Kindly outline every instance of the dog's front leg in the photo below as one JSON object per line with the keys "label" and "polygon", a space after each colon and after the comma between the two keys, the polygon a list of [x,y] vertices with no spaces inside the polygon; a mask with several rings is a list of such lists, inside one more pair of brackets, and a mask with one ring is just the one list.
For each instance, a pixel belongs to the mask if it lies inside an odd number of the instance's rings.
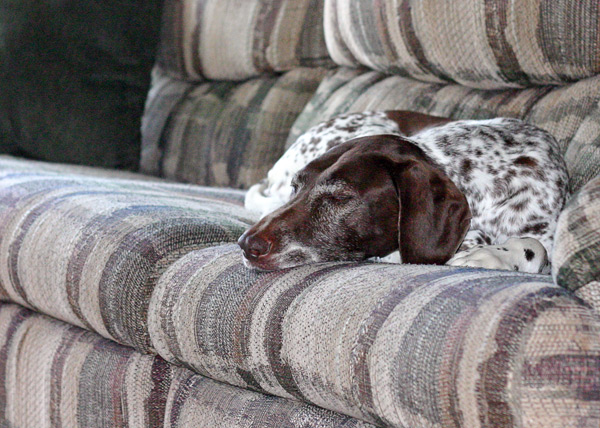
{"label": "dog's front leg", "polygon": [[549,268],[547,251],[544,247],[537,239],[531,238],[511,238],[501,245],[489,245],[489,238],[480,243],[482,238],[486,236],[480,231],[469,231],[460,249],[454,257],[447,262],[447,265],[458,266],[466,266],[496,269],[519,271],[531,273],[547,273]]}

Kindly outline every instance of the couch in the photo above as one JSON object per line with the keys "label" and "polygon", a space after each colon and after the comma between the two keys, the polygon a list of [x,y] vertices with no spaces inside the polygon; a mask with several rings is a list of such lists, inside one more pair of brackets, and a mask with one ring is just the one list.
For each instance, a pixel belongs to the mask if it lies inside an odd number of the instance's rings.
{"label": "couch", "polygon": [[[600,8],[595,0],[455,0],[164,0],[160,38],[141,125],[140,173],[6,156],[0,159],[0,427],[226,427],[567,428],[600,427]],[[310,265],[270,272],[245,269],[235,240],[256,218],[243,208],[244,190],[262,178],[285,149],[308,127],[337,113],[369,109],[406,109],[455,118],[518,117],[550,131],[559,141],[569,170],[572,195],[560,216],[550,275],[429,265],[341,262]]]}

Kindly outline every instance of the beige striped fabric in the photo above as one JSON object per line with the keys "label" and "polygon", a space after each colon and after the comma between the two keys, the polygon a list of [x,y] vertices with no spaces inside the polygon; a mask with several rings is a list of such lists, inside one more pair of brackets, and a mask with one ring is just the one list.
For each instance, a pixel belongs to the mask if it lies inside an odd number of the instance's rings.
{"label": "beige striped fabric", "polygon": [[521,118],[550,132],[559,141],[569,169],[571,188],[575,191],[600,172],[600,77],[594,77],[560,87],[535,87],[524,89],[480,90],[454,84],[440,84],[420,82],[413,79],[386,75],[378,72],[341,68],[324,80],[291,129],[286,145],[290,145],[311,126],[327,118],[346,112],[355,112],[367,110],[404,109],[459,119],[474,119],[504,116]]}
{"label": "beige striped fabric", "polygon": [[426,0],[325,0],[324,14],[326,42],[331,57],[340,65],[354,67],[360,65],[390,74],[409,76],[419,80],[436,83],[447,82],[483,89],[490,89],[566,83],[594,76],[600,71],[600,4],[595,0],[505,0],[458,0],[448,1]]}
{"label": "beige striped fabric", "polygon": [[159,357],[141,354],[91,333],[11,304],[1,304],[0,309],[0,426],[20,428],[37,427],[64,428],[70,427],[91,428],[249,428],[257,427],[268,428],[368,428],[372,425],[298,401],[280,398],[225,385],[195,374],[189,370],[171,365]]}
{"label": "beige striped fabric", "polygon": [[164,144],[162,140],[163,133],[171,114],[186,95],[193,89],[194,85],[188,82],[171,78],[159,66],[155,66],[152,71],[152,78],[150,91],[148,95],[141,123],[141,141],[140,170],[147,174],[160,175]]}
{"label": "beige striped fabric", "polygon": [[[292,125],[328,71],[321,68],[297,68],[281,76],[255,78],[242,83],[228,82],[208,82],[195,86],[187,92],[179,103],[172,103],[172,86],[164,85],[151,93],[156,99],[148,101],[148,105],[158,105],[157,110],[147,109],[145,123],[151,123],[159,117],[170,116],[158,143],[156,138],[157,132],[145,135],[142,152],[149,155],[142,159],[142,171],[155,174],[158,169],[162,177],[204,185],[246,188],[263,178],[271,167],[283,153],[285,143]],[[176,89],[180,83],[174,83]]]}
{"label": "beige striped fabric", "polygon": [[600,315],[600,175],[588,183],[572,198],[563,211],[559,219],[555,241],[555,248],[552,263],[553,273],[556,283],[573,291],[596,309]]}
{"label": "beige striped fabric", "polygon": [[[0,298],[5,298],[75,325],[93,330],[110,339],[135,346],[144,351],[149,350],[149,337],[144,334],[149,298],[157,279],[167,266],[187,251],[227,242],[234,242],[247,227],[255,221],[242,207],[243,194],[239,192],[146,181],[106,179],[74,174],[61,175],[56,173],[16,169],[14,163],[0,161]],[[112,323],[113,317],[123,317],[123,323]]]}
{"label": "beige striped fabric", "polygon": [[[236,239],[253,221],[241,207],[243,192],[163,183],[103,178],[18,169],[0,165],[0,300],[7,300],[95,332],[108,339],[189,367],[200,375],[238,387],[310,403],[382,427],[534,427],[547,428],[571,426],[598,427],[600,417],[600,319],[569,291],[554,285],[550,276],[513,272],[437,266],[360,263],[327,263],[262,273],[244,267]],[[88,387],[78,415],[94,415],[95,407],[120,400],[103,377],[113,370],[112,344],[102,343],[93,358],[96,368],[76,381]],[[138,369],[124,365],[113,369],[128,386],[126,374]],[[198,406],[217,407],[190,384],[189,393],[200,394]],[[32,377],[55,382],[53,374],[30,369]],[[52,354],[58,345],[41,344],[34,348]],[[39,341],[30,329],[24,329],[26,340]],[[96,426],[91,418],[79,426]],[[131,411],[144,412],[143,407],[132,405]],[[14,333],[0,333],[3,342]],[[187,415],[193,422],[194,406]],[[148,379],[142,373],[131,378]]]}
{"label": "beige striped fabric", "polygon": [[[600,277],[598,273],[598,205],[600,186],[600,4],[597,0],[280,0],[166,0],[160,53],[142,123],[142,172],[210,187],[171,183],[142,175],[0,158],[0,428],[52,427],[395,428],[598,428],[600,424]],[[405,109],[455,118],[520,117],[554,134],[566,158],[574,194],[559,222],[552,276],[470,268],[362,262],[312,264],[268,273],[245,268],[236,239],[257,219],[243,209],[243,189],[261,180],[290,143],[311,126],[340,112]]]}
{"label": "beige striped fabric", "polygon": [[328,55],[324,40],[322,10],[324,0],[167,0],[164,7],[162,36],[158,62],[172,76],[187,80],[199,80],[203,78],[222,80],[241,80],[267,73],[288,71],[301,66],[313,67],[333,64]]}
{"label": "beige striped fabric", "polygon": [[600,422],[600,396],[592,392],[600,388],[600,321],[567,291],[554,285],[548,276],[516,274],[511,272],[470,269],[457,269],[433,266],[331,263],[265,273],[252,272],[242,265],[236,245],[226,245],[192,252],[179,260],[161,277],[150,302],[149,331],[153,347],[168,361],[183,363],[198,373],[224,382],[273,394],[306,401],[386,427],[537,427],[594,426]]}

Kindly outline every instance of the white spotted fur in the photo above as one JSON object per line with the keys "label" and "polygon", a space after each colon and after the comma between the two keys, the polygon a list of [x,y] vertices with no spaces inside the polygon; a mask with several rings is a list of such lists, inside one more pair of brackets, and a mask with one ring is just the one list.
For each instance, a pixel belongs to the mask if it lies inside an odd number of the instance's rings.
{"label": "white spotted fur", "polygon": [[[470,229],[460,251],[448,264],[520,270],[535,272],[547,269],[547,256],[536,251],[534,261],[523,259],[524,245],[532,249],[537,246],[530,238],[537,239],[549,254],[552,250],[554,232],[558,216],[567,196],[567,176],[566,167],[557,144],[551,134],[517,119],[497,118],[486,120],[469,120],[457,121],[425,130],[412,136],[411,141],[425,152],[445,173],[465,195],[473,216]],[[299,170],[334,146],[354,138],[382,134],[403,135],[396,123],[383,112],[348,113],[317,125],[305,133],[290,147],[269,172],[267,178],[249,189],[245,202],[246,208],[264,216],[285,204],[292,196],[292,179]],[[518,162],[533,159],[536,168]]]}

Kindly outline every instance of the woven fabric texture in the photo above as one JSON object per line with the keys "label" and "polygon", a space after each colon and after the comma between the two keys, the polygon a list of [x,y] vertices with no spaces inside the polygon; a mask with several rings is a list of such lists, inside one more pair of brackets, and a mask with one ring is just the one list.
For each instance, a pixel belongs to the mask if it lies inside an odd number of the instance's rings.
{"label": "woven fabric texture", "polygon": [[600,314],[600,174],[580,190],[570,201],[562,213],[558,223],[555,248],[553,256],[553,273],[556,283],[573,291],[593,306]]}
{"label": "woven fabric texture", "polygon": [[559,87],[545,87],[522,89],[480,90],[454,84],[440,84],[420,82],[413,79],[386,75],[378,72],[341,68],[325,78],[292,127],[286,146],[290,145],[305,131],[318,122],[341,113],[369,110],[404,109],[459,119],[479,119],[503,116],[521,118],[550,132],[558,141],[565,157],[570,176],[571,189],[575,191],[600,172],[600,77],[585,79],[573,84]]}
{"label": "woven fabric texture", "polygon": [[183,99],[193,88],[195,84],[169,77],[160,67],[155,66],[152,72],[151,88],[147,98],[142,120],[141,137],[140,170],[147,174],[159,176],[161,171],[161,164],[163,153],[163,145],[162,136],[167,123],[172,113]]}
{"label": "woven fabric texture", "polygon": [[254,220],[242,208],[242,192],[143,181],[107,179],[71,174],[66,175],[14,169],[0,163],[0,289],[0,299],[7,299],[73,324],[93,330],[108,338],[134,346],[143,351],[149,350],[149,339],[145,331],[148,301],[158,278],[168,265],[188,251],[226,242],[234,242]]}
{"label": "woven fabric texture", "polygon": [[20,172],[39,173],[50,173],[63,175],[80,175],[92,178],[129,180],[142,181],[149,181],[167,183],[167,181],[158,177],[129,171],[71,164],[37,161],[15,157],[8,155],[0,155],[0,170],[5,172],[11,170]]}
{"label": "woven fabric texture", "polygon": [[372,425],[301,402],[271,396],[225,385],[195,374],[189,370],[171,365],[159,357],[142,354],[86,331],[35,313],[16,305],[1,304],[0,312],[0,426],[5,427],[46,427],[117,428],[254,428],[368,428]]}
{"label": "woven fabric texture", "polygon": [[566,290],[553,284],[550,277],[501,271],[409,265],[330,263],[264,273],[249,270],[242,265],[238,247],[232,244],[195,251],[178,260],[159,280],[149,307],[149,330],[153,348],[168,361],[182,363],[201,374],[227,383],[280,396],[299,399],[382,426],[399,427],[535,427],[596,426],[600,421],[600,319]]}
{"label": "woven fabric texture", "polygon": [[[175,106],[157,147],[160,173],[167,178],[204,185],[246,188],[263,178],[271,167],[283,153],[286,139],[293,123],[311,97],[328,70],[320,68],[297,68],[281,76],[256,78],[243,83],[227,82],[208,82],[196,86]],[[143,160],[143,172],[155,172],[157,164]],[[156,97],[171,97],[168,85],[164,91],[158,90],[152,93]],[[151,121],[155,115],[164,113],[146,111],[153,116],[146,120]],[[143,149],[152,151],[151,145]],[[148,101],[154,105],[158,101]]]}
{"label": "woven fabric texture", "polygon": [[[143,352],[156,353],[168,361],[184,365],[201,375],[235,386],[311,403],[376,425],[396,427],[471,427],[499,426],[532,427],[596,426],[600,421],[600,319],[568,291],[553,284],[550,276],[433,266],[339,263],[319,264],[272,272],[259,272],[244,268],[235,240],[252,221],[241,208],[242,192],[192,187],[183,185],[18,170],[13,167],[0,170],[0,297],[92,331]],[[78,379],[79,384],[95,381],[87,377]]]}
{"label": "woven fabric texture", "polygon": [[452,82],[467,86],[486,89],[566,83],[593,76],[600,72],[600,40],[597,35],[600,28],[600,4],[595,0],[583,0],[575,2],[568,0],[457,0],[442,2],[434,0],[325,0],[325,30],[327,46],[331,56],[337,64],[354,67],[360,65],[386,73],[403,75],[430,82]]}
{"label": "woven fabric texture", "polygon": [[206,78],[220,80],[241,80],[267,73],[288,71],[296,67],[330,65],[334,64],[328,55],[323,32],[323,0],[167,0],[164,7],[162,39],[158,62],[169,74],[180,79],[195,80]]}

